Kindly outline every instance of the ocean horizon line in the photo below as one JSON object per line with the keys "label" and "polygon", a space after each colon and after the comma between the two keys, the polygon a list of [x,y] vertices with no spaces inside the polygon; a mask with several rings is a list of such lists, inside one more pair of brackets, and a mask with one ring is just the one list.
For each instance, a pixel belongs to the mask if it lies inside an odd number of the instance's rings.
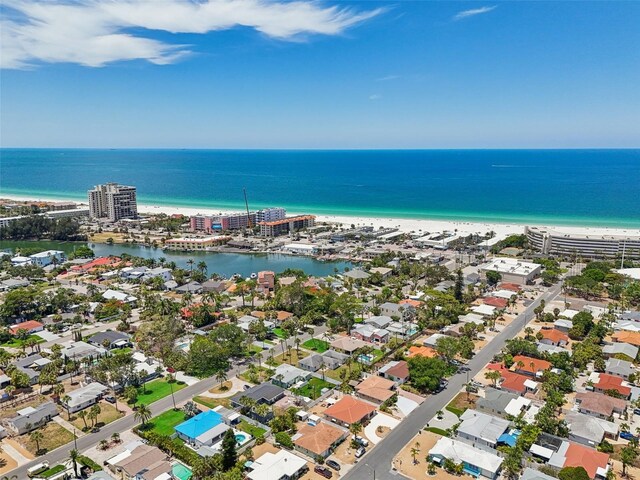
{"label": "ocean horizon line", "polygon": [[218,151],[223,152],[279,152],[353,152],[422,152],[481,151],[489,152],[494,151],[518,151],[522,152],[541,151],[547,152],[560,151],[640,151],[640,146],[628,147],[509,147],[385,147],[381,148],[371,147],[331,148],[309,147],[194,147],[107,147],[103,146],[97,147],[27,147],[6,146],[0,147],[0,151],[27,151],[31,150],[42,151],[52,150],[85,151],[189,151],[212,152]]}

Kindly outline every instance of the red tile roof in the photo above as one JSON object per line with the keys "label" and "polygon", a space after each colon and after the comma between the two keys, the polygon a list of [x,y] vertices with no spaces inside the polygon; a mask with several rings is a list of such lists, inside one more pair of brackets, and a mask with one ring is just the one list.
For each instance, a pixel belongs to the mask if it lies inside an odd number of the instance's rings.
{"label": "red tile roof", "polygon": [[609,461],[609,455],[605,453],[599,452],[593,449],[576,443],[570,442],[570,445],[565,454],[565,461],[563,467],[583,467],[587,472],[590,478],[595,478],[598,468],[606,469]]}
{"label": "red tile roof", "polygon": [[410,305],[416,308],[417,308],[423,305],[423,302],[421,301],[410,299],[404,299],[398,302],[398,303],[402,305]]}
{"label": "red tile roof", "polygon": [[599,373],[599,380],[595,387],[603,391],[612,390],[616,391],[625,397],[628,397],[631,393],[631,388],[622,385],[623,379],[616,376],[603,373]]}
{"label": "red tile roof", "polygon": [[521,290],[521,286],[517,285],[517,284],[505,282],[498,285],[498,288],[504,290],[509,290],[514,292],[518,292]]}
{"label": "red tile roof", "polygon": [[637,346],[640,346],[640,332],[623,331],[619,331],[614,334],[612,338],[615,342],[619,342],[626,343]]}
{"label": "red tile roof", "polygon": [[567,344],[569,340],[569,336],[560,331],[556,329],[541,329],[540,333],[543,339],[549,340],[557,344],[558,343],[563,341]]}
{"label": "red tile roof", "polygon": [[375,411],[376,407],[360,400],[358,400],[350,396],[345,396],[332,406],[325,410],[324,414],[329,417],[334,418],[344,423],[349,424],[355,423],[361,421]]}
{"label": "red tile roof", "polygon": [[[513,368],[520,371],[527,372],[533,375],[540,371],[544,371],[549,369],[553,366],[550,362],[543,360],[525,356],[518,355],[513,358]],[[521,362],[524,364],[521,369],[517,364]]]}
{"label": "red tile roof", "polygon": [[423,346],[411,346],[409,349],[409,354],[406,356],[409,358],[420,355],[429,358],[433,358],[437,356],[437,352],[433,349],[429,347]]}
{"label": "red tile roof", "polygon": [[386,374],[396,377],[396,378],[405,379],[409,377],[409,370],[407,362],[403,361],[399,361],[397,364],[387,369]]}
{"label": "red tile roof", "polygon": [[500,309],[504,308],[507,306],[508,302],[506,299],[494,297],[486,297],[482,300],[484,304],[488,305],[493,306]]}
{"label": "red tile roof", "polygon": [[40,328],[45,327],[42,323],[33,320],[29,320],[24,322],[13,325],[10,328],[11,333],[14,335],[21,329],[29,331]]}

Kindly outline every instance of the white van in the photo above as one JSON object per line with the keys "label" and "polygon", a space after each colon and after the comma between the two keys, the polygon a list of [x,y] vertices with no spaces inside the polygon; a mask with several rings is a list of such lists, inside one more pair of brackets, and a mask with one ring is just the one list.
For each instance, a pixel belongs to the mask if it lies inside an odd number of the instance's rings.
{"label": "white van", "polygon": [[49,463],[46,461],[35,465],[27,470],[27,473],[30,478],[43,471],[49,468]]}

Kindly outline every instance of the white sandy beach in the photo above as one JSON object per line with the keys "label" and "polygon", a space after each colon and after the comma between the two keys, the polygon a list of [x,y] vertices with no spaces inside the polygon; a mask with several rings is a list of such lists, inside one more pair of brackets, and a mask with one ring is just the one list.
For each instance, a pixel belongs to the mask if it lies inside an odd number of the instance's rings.
{"label": "white sandy beach", "polygon": [[[391,218],[316,214],[316,223],[328,222],[346,225],[367,226],[390,228],[396,228],[403,232],[430,233],[449,231],[456,232],[460,235],[478,234],[482,235],[491,231],[495,232],[495,239],[501,239],[512,234],[520,234],[524,232],[525,224],[486,222],[468,222],[456,220]],[[236,210],[196,207],[188,207],[160,205],[138,204],[139,213],[170,214],[181,214],[186,215],[228,213]],[[527,224],[529,226],[538,226],[550,228],[573,234],[598,235],[640,235],[640,229],[624,228],[614,228],[583,226],[570,226]],[[0,194],[0,198],[21,201],[64,201],[77,202],[77,200],[65,198],[32,198],[23,196]],[[287,212],[291,214],[313,214],[313,212]]]}

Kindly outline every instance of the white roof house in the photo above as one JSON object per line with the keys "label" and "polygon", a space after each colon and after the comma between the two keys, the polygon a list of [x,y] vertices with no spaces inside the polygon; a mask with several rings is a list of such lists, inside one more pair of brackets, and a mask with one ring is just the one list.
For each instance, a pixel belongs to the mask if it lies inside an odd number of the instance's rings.
{"label": "white roof house", "polygon": [[462,463],[467,467],[475,467],[482,476],[489,478],[495,478],[501,467],[503,460],[502,458],[492,453],[478,449],[459,441],[446,437],[441,437],[428,453],[430,459],[441,462],[445,459],[449,459],[458,464]]}
{"label": "white roof house", "polygon": [[251,464],[252,471],[246,475],[249,480],[265,480],[289,478],[297,478],[297,475],[305,468],[307,462],[303,459],[291,453],[284,450],[280,450],[275,454],[268,452],[264,454]]}
{"label": "white roof house", "polygon": [[483,304],[482,305],[474,306],[472,309],[473,312],[479,315],[489,317],[493,315],[496,309],[495,307],[489,305]]}
{"label": "white roof house", "polygon": [[131,295],[126,294],[126,293],[114,290],[109,289],[102,294],[102,297],[107,300],[115,300],[120,301],[126,303],[133,303],[137,301],[137,298]]}
{"label": "white roof house", "polygon": [[466,440],[475,443],[481,443],[491,447],[495,447],[501,435],[510,428],[510,421],[471,409],[467,409],[460,418],[462,421],[459,426],[457,433],[462,441]]}
{"label": "white roof house", "polygon": [[65,395],[70,398],[66,402],[62,402],[68,410],[73,413],[94,404],[108,391],[108,387],[96,382],[91,383],[74,391],[69,392]]}
{"label": "white roof house", "polygon": [[531,400],[523,397],[518,397],[518,398],[511,400],[505,408],[505,413],[512,416],[517,417],[522,413],[527,410],[531,403]]}

